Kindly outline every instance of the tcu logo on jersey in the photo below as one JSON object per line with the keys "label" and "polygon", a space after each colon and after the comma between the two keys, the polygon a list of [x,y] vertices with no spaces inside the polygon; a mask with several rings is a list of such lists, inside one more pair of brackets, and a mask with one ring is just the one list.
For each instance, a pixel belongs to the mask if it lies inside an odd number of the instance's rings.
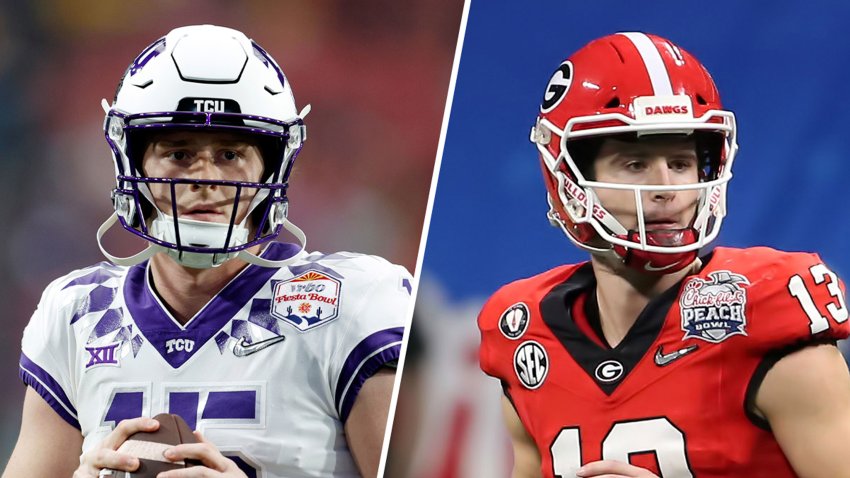
{"label": "tcu logo on jersey", "polygon": [[191,352],[194,348],[194,341],[190,339],[184,339],[169,339],[166,343],[166,353],[181,352]]}
{"label": "tcu logo on jersey", "polygon": [[304,331],[328,322],[338,317],[340,298],[341,284],[339,280],[317,271],[308,271],[293,278],[278,282],[274,286],[274,293],[271,305],[271,315],[295,327],[300,330]]}
{"label": "tcu logo on jersey", "polygon": [[708,274],[707,280],[697,277],[688,281],[680,298],[681,318],[681,327],[685,334],[683,340],[692,337],[714,343],[718,343],[734,335],[746,335],[745,327],[747,322],[745,314],[747,297],[746,290],[742,285],[749,285],[748,278],[728,271],[715,271]]}

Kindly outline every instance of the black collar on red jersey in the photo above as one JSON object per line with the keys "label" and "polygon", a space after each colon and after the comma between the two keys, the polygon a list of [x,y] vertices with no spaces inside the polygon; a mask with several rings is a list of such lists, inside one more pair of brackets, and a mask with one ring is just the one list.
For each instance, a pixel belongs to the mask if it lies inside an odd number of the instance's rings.
{"label": "black collar on red jersey", "polygon": [[[589,293],[587,308],[596,305],[596,318],[598,322],[598,302],[589,300],[595,295],[596,281],[591,264],[587,263],[581,267],[564,282],[551,289],[541,301],[540,307],[543,320],[573,358],[597,384],[606,395],[610,395],[644,356],[659,335],[668,312],[677,298],[684,279],[651,300],[641,312],[635,322],[621,342],[615,347],[601,347],[583,333],[575,322],[572,312],[572,305],[582,293]],[[595,325],[592,312],[588,317],[592,328],[600,327],[596,332],[605,344],[605,340],[601,333],[601,325]],[[702,259],[704,268],[712,256],[708,255]]]}
{"label": "black collar on red jersey", "polygon": [[[583,305],[582,311],[591,330],[602,345],[606,348],[611,349],[610,345],[607,341],[602,330],[598,299],[596,292],[596,288],[595,286],[586,292],[587,293],[587,297]],[[577,317],[573,317],[574,323]]]}

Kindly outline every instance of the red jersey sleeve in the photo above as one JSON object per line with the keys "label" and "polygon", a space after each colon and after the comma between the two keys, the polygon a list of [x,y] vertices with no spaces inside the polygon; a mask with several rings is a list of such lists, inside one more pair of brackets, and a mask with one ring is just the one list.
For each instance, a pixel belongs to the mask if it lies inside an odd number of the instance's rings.
{"label": "red jersey sleeve", "polygon": [[487,374],[501,380],[508,380],[504,366],[508,361],[497,359],[501,354],[500,350],[503,346],[501,342],[503,338],[499,328],[499,320],[504,308],[504,287],[487,300],[478,316],[478,325],[481,336],[481,341],[479,351],[479,360],[481,369]]}
{"label": "red jersey sleeve", "polygon": [[761,274],[756,274],[749,288],[749,312],[753,318],[749,333],[762,350],[776,350],[812,342],[831,341],[847,338],[850,334],[850,325],[846,303],[845,286],[835,273],[826,265],[817,254],[801,253],[785,253],[772,257]]}
{"label": "red jersey sleeve", "polygon": [[529,341],[541,340],[549,334],[549,328],[543,323],[540,311],[540,301],[549,291],[569,278],[582,264],[561,266],[531,277],[515,281],[502,287],[486,302],[478,316],[478,325],[481,335],[479,358],[481,369],[487,374],[499,379],[508,384],[515,383],[518,379],[514,356],[521,345]]}

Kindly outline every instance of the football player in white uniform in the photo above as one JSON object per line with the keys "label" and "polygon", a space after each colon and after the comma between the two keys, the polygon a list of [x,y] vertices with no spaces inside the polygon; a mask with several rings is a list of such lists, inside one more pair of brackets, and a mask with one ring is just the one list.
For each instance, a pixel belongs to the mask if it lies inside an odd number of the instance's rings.
{"label": "football player in white uniform", "polygon": [[[127,69],[111,106],[104,99],[106,139],[114,155],[117,185],[113,192],[115,212],[97,232],[100,248],[111,261],[71,273],[49,284],[24,334],[19,372],[27,386],[21,434],[4,476],[97,476],[101,469],[135,470],[139,461],[116,450],[130,434],[158,426],[149,417],[165,411],[182,416],[204,441],[198,445],[180,445],[164,453],[167,460],[200,459],[204,466],[169,473],[165,476],[344,477],[376,474],[412,285],[408,271],[377,257],[347,253],[323,254],[304,251],[305,235],[287,219],[287,181],[295,159],[306,137],[305,110],[297,111],[289,83],[276,63],[263,49],[239,31],[206,25],[177,28],[145,49]],[[148,241],[148,247],[133,257],[116,258],[105,250],[100,239],[115,222]],[[302,243],[297,245],[272,242],[286,228]]]}

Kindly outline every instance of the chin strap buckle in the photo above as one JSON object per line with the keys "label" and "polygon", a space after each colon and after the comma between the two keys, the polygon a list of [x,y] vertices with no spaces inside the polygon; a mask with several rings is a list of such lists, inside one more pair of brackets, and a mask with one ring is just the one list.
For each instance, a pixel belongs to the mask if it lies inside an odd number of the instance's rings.
{"label": "chin strap buckle", "polygon": [[129,225],[133,225],[136,213],[135,200],[133,196],[117,189],[114,189],[111,194],[114,209],[117,215],[125,221]]}
{"label": "chin strap buckle", "polygon": [[284,224],[288,215],[288,201],[283,201],[275,202],[271,207],[269,214],[269,222],[272,230],[276,229],[280,226]]}

